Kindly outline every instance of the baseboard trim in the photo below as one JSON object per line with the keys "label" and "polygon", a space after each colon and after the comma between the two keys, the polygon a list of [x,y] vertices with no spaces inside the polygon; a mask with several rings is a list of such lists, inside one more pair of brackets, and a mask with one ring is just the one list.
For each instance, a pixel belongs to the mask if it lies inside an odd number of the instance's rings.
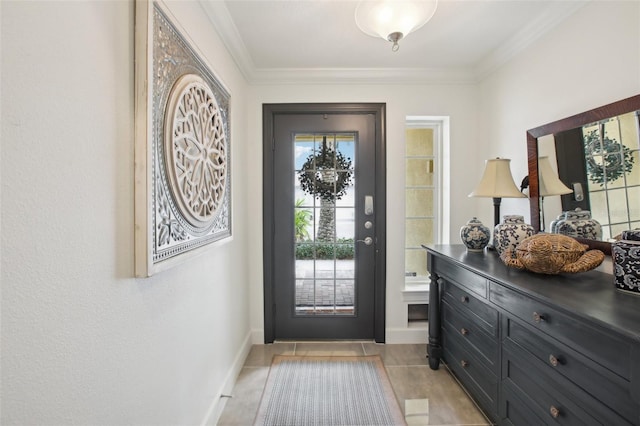
{"label": "baseboard trim", "polygon": [[386,337],[385,342],[388,344],[426,344],[428,339],[428,332],[426,328],[386,328]]}
{"label": "baseboard trim", "polygon": [[252,344],[252,337],[253,333],[250,331],[245,338],[221,387],[215,398],[207,411],[201,424],[203,426],[215,426],[218,422],[228,399],[221,396],[231,394],[237,380],[239,374],[251,349]]}
{"label": "baseboard trim", "polygon": [[[428,332],[426,328],[386,328],[386,343],[393,344],[418,344],[427,343],[428,337]],[[264,331],[260,329],[253,329],[251,332],[251,344],[261,345],[264,344]]]}
{"label": "baseboard trim", "polygon": [[264,330],[262,329],[255,329],[251,330],[251,340],[252,344],[265,344],[264,337]]}

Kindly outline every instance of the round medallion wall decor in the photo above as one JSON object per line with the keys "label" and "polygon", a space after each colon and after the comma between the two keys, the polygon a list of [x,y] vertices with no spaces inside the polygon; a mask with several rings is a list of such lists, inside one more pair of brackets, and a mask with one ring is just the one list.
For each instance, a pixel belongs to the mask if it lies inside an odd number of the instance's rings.
{"label": "round medallion wall decor", "polygon": [[147,40],[136,45],[136,68],[135,119],[135,269],[137,277],[148,277],[172,267],[195,255],[206,246],[232,236],[231,113],[231,94],[222,82],[216,77],[207,61],[200,56],[196,47],[176,26],[161,1],[136,2],[136,40]]}
{"label": "round medallion wall decor", "polygon": [[214,220],[225,196],[227,160],[225,129],[218,104],[211,90],[202,78],[194,74],[188,74],[179,78],[172,87],[168,98],[164,134],[164,149],[166,170],[170,186],[178,208],[185,219],[193,226],[200,229],[205,228]]}

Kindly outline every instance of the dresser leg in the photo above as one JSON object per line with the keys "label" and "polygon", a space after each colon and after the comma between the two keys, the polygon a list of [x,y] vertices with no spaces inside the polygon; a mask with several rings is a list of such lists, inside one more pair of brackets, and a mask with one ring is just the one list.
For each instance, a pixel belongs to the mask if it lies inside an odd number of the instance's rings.
{"label": "dresser leg", "polygon": [[432,370],[436,370],[439,368],[440,360],[442,349],[441,347],[432,345],[433,344],[428,344],[427,347],[428,357],[429,361],[429,365]]}
{"label": "dresser leg", "polygon": [[429,300],[428,327],[429,335],[428,339],[427,352],[429,360],[429,365],[431,369],[436,370],[439,368],[440,359],[442,355],[441,338],[441,327],[440,304],[440,293],[439,288],[438,275],[432,272],[430,275]]}

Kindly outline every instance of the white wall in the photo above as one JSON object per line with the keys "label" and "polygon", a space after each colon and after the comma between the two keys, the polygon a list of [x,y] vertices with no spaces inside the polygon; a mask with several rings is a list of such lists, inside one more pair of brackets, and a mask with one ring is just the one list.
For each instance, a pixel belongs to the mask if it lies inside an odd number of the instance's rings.
{"label": "white wall", "polygon": [[[497,152],[512,159],[512,171],[517,183],[527,172],[526,130],[640,93],[640,2],[612,1],[592,1],[571,16],[481,83],[479,110],[481,114],[479,132],[484,142],[490,146],[492,152]],[[528,200],[503,199],[502,213],[525,214],[526,221],[530,220]]]}
{"label": "white wall", "polygon": [[[470,217],[474,208],[474,200],[467,197],[482,172],[483,163],[477,160],[485,150],[481,145],[476,133],[477,89],[475,85],[332,85],[275,85],[253,87],[250,100],[247,163],[250,174],[248,181],[250,193],[260,194],[262,182],[262,103],[332,102],[375,102],[386,103],[387,145],[387,305],[386,322],[388,343],[415,341],[415,333],[407,328],[407,308],[401,297],[401,291],[404,286],[404,243],[405,239],[404,226],[405,209],[404,190],[405,123],[407,116],[450,116],[452,164],[451,169],[451,197],[456,207],[452,212],[451,242],[459,241],[459,229]],[[254,343],[263,343],[263,286],[262,267],[257,267],[250,270],[251,294],[251,327],[254,331]],[[256,243],[250,248],[250,258],[262,260],[262,223],[256,220],[250,224],[249,231]],[[255,198],[255,211],[260,212],[262,208],[261,199]],[[427,336],[425,331],[418,341],[426,341]]]}
{"label": "white wall", "polygon": [[6,425],[65,424],[154,425],[199,424],[216,420],[220,392],[228,392],[249,345],[248,292],[246,266],[247,182],[241,166],[246,155],[246,85],[197,2],[172,2],[170,8],[231,93],[232,174],[234,238],[181,265],[148,279],[134,279],[133,242],[134,18],[133,1],[32,2],[2,1],[2,149],[1,153],[2,187],[2,364],[1,423]]}

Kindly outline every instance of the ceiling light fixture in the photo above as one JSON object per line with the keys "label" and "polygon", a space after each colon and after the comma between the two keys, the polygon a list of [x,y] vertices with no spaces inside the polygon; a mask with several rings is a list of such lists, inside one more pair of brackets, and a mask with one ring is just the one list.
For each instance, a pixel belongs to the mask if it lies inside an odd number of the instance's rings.
{"label": "ceiling light fixture", "polygon": [[360,30],[366,34],[375,37],[380,37],[393,43],[392,52],[399,49],[398,41],[420,28],[430,20],[434,14],[437,6],[437,0],[406,1],[402,0],[363,0],[357,5],[355,13],[355,21]]}

